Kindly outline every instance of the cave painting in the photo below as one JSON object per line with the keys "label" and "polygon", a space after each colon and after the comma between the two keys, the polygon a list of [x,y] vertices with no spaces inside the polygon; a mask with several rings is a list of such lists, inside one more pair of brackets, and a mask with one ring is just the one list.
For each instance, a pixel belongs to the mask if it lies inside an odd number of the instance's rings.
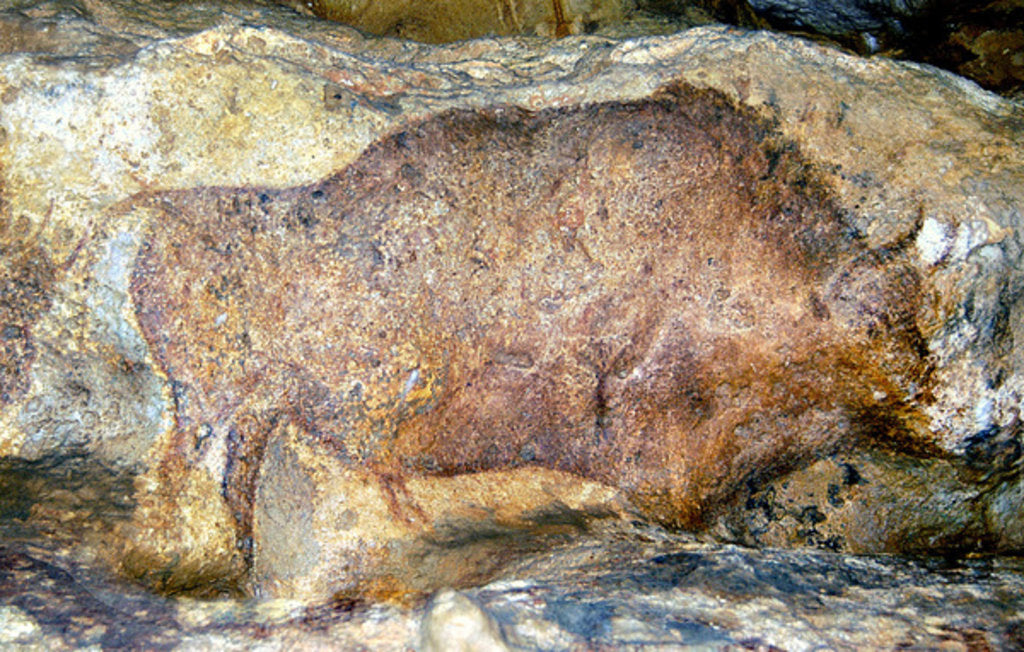
{"label": "cave painting", "polygon": [[166,462],[188,465],[212,439],[226,439],[227,461],[223,490],[242,540],[251,535],[255,484],[270,433],[287,424],[324,455],[373,472],[391,499],[394,519],[415,521],[418,508],[402,489],[406,479],[539,465],[619,487],[646,516],[672,527],[698,528],[745,482],[786,472],[821,454],[863,439],[916,438],[911,402],[927,389],[929,362],[916,322],[920,280],[899,249],[869,250],[845,220],[810,163],[766,121],[715,93],[676,85],[642,101],[598,104],[529,112],[511,107],[451,111],[391,134],[368,148],[357,161],[319,183],[286,189],[213,187],[137,197],[155,215],[133,272],[132,293],[139,321],[157,362],[174,388],[176,423]]}

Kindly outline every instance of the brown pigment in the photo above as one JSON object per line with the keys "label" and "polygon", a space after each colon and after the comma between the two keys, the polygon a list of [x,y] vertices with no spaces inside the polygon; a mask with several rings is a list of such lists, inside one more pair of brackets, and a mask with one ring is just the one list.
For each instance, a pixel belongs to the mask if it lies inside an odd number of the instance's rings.
{"label": "brown pigment", "polygon": [[700,527],[714,509],[751,477],[771,477],[862,437],[916,437],[907,403],[926,384],[928,363],[916,323],[920,280],[898,251],[866,251],[806,162],[767,122],[715,93],[679,86],[645,100],[528,112],[511,107],[449,112],[379,141],[348,167],[318,184],[288,189],[205,188],[137,198],[157,213],[135,268],[132,291],[140,322],[157,360],[177,388],[177,439],[166,460],[170,466],[195,460],[208,437],[226,437],[231,451],[225,493],[236,512],[240,539],[249,535],[254,487],[268,434],[285,422],[296,425],[327,454],[373,470],[387,487],[396,517],[413,518],[401,480],[415,474],[452,474],[529,465],[557,468],[623,488],[649,517],[675,527]]}
{"label": "brown pigment", "polygon": [[34,233],[27,219],[14,220],[3,198],[0,187],[0,389],[0,407],[23,397],[29,386],[29,371],[37,353],[31,332],[36,321],[50,307],[56,270],[46,251],[38,241],[38,233]]}

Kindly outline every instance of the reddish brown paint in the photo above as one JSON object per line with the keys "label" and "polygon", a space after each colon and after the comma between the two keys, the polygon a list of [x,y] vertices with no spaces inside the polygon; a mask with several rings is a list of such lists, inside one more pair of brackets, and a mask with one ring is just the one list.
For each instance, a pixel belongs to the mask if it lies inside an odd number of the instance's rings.
{"label": "reddish brown paint", "polygon": [[672,526],[696,527],[743,482],[777,474],[860,437],[915,437],[909,398],[927,383],[928,361],[916,323],[920,280],[899,251],[868,251],[842,217],[811,167],[767,122],[715,93],[679,86],[647,100],[528,112],[507,107],[447,113],[382,139],[348,167],[318,184],[284,190],[205,188],[138,198],[157,212],[134,272],[132,291],[140,323],[159,363],[180,389],[177,445],[168,455],[169,468],[196,458],[202,429],[228,434],[232,457],[225,489],[245,536],[265,439],[284,423],[298,426],[328,454],[374,470],[386,484],[397,515],[410,518],[401,478],[419,474],[453,474],[534,464],[565,470],[623,488],[648,515]]}

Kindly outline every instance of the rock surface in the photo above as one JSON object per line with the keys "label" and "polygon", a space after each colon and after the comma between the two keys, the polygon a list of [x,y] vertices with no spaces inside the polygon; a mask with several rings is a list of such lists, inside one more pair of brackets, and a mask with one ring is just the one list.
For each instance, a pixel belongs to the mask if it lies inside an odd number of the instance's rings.
{"label": "rock surface", "polygon": [[622,0],[505,0],[497,2],[480,2],[476,0],[447,0],[426,4],[412,0],[400,0],[392,2],[367,2],[360,0],[303,0],[296,3],[300,8],[304,5],[317,16],[351,25],[376,35],[411,39],[431,43],[442,43],[494,35],[533,34],[558,37],[581,33],[586,29],[592,30],[599,24],[613,23],[621,19],[628,4]]}
{"label": "rock surface", "polygon": [[903,33],[906,29],[901,23],[908,21],[920,20],[922,16],[934,10],[934,3],[930,0],[750,0],[751,6],[759,13],[773,20],[835,36],[859,32],[890,32]]}
{"label": "rock surface", "polygon": [[925,62],[952,70],[977,82],[986,88],[1020,100],[1024,84],[1024,0],[993,0],[985,2],[935,2],[924,0],[831,0],[826,2],[801,0],[752,0],[751,4],[761,19],[776,29],[796,29],[836,39],[856,51],[866,53],[882,52],[890,56]]}
{"label": "rock surface", "polygon": [[[698,529],[705,538],[863,553],[1017,551],[1023,546],[1020,407],[1024,378],[1021,257],[1024,151],[1023,109],[946,72],[914,64],[856,58],[788,37],[718,27],[643,39],[481,40],[439,47],[365,37],[272,4],[190,3],[159,11],[127,2],[19,4],[0,18],[6,53],[0,59],[0,288],[0,454],[9,461],[5,482],[55,469],[24,492],[67,491],[48,512],[28,497],[0,502],[9,520],[79,523],[82,545],[67,563],[111,567],[164,593],[406,602],[443,586],[466,588],[521,569],[516,561],[627,516]],[[671,636],[744,641],[695,617]],[[576,637],[593,613],[571,606],[548,617]],[[1009,637],[1009,615],[995,607],[971,627]],[[33,634],[31,609],[9,602],[10,629]],[[60,472],[81,468],[83,485],[62,488]],[[32,550],[20,549],[10,565],[36,568]],[[94,507],[115,490],[117,510]],[[407,620],[401,636],[421,636]],[[544,604],[570,600],[554,591]]]}
{"label": "rock surface", "polygon": [[[260,530],[287,527],[279,518],[297,519],[332,475],[366,469],[378,479],[392,521],[441,520],[407,485],[407,479],[513,469],[553,469],[622,489],[644,515],[674,528],[699,528],[736,487],[876,434],[914,439],[915,402],[931,370],[917,323],[919,277],[900,255],[877,256],[843,233],[843,221],[791,144],[771,142],[771,127],[720,97],[681,87],[658,93],[649,101],[527,113],[509,108],[445,114],[378,142],[351,165],[322,183],[281,191],[249,187],[136,197],[124,222],[151,223],[134,267],[131,293],[142,332],[161,370],[178,386],[175,434],[161,466],[163,483],[174,486],[182,463],[223,469],[225,492],[241,541],[253,538],[255,564],[275,579],[281,570],[260,562],[274,547]],[[384,533],[365,530],[363,512],[352,523],[364,535],[331,550],[344,569],[372,569],[363,551]],[[336,458],[341,465],[326,472],[296,457]],[[332,510],[354,509],[338,500]]]}
{"label": "rock surface", "polygon": [[911,560],[889,557],[854,557],[819,551],[761,551],[700,543],[644,526],[621,524],[594,530],[572,542],[523,560],[502,578],[478,588],[439,592],[435,598],[405,606],[344,601],[311,604],[292,600],[172,599],[132,589],[95,566],[73,560],[49,540],[44,544],[3,522],[4,543],[0,545],[0,642],[8,649],[70,650],[98,646],[103,649],[323,649],[327,650],[655,648],[686,649],[941,649],[945,650],[1018,649],[1024,642],[1024,584],[1020,560],[979,558],[952,563],[938,559]]}
{"label": "rock surface", "polygon": [[969,6],[967,11],[950,22],[948,33],[935,45],[927,42],[922,49],[931,47],[931,57],[924,60],[940,65],[973,79],[984,86],[1020,100],[1024,97],[1024,0],[1004,0]]}

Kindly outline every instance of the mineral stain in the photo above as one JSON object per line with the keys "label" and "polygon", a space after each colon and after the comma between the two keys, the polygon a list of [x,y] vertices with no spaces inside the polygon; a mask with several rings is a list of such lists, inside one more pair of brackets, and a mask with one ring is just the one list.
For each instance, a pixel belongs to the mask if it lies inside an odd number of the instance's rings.
{"label": "mineral stain", "polygon": [[238,522],[240,541],[249,536],[254,486],[269,435],[289,423],[327,454],[375,471],[391,493],[396,519],[416,516],[400,485],[410,475],[445,475],[530,465],[554,468],[621,487],[648,516],[674,527],[697,527],[751,478],[774,476],[860,438],[917,438],[911,404],[927,381],[928,362],[916,323],[920,279],[899,251],[870,252],[846,224],[808,162],[764,120],[715,93],[677,85],[645,100],[529,112],[510,107],[446,113],[380,140],[349,166],[317,184],[282,190],[214,187],[141,196],[134,201],[156,213],[133,273],[132,292],[140,324],[156,359],[176,387],[177,435],[166,464],[195,463],[211,434],[228,442],[229,458],[224,490]]}
{"label": "mineral stain", "polygon": [[57,271],[43,247],[38,242],[25,223],[17,224],[12,218],[0,192],[0,388],[0,408],[24,396],[29,384],[28,373],[36,355],[36,346],[32,336],[32,329],[36,321],[50,307],[53,285]]}
{"label": "mineral stain", "polygon": [[442,43],[494,35],[533,34],[561,38],[604,22],[613,23],[621,20],[623,12],[622,3],[612,0],[596,0],[585,3],[568,3],[564,0],[500,0],[484,3],[467,0],[446,0],[430,3],[403,1],[380,3],[353,2],[349,0],[304,0],[303,4],[318,17],[345,23],[377,35],[435,43]]}

